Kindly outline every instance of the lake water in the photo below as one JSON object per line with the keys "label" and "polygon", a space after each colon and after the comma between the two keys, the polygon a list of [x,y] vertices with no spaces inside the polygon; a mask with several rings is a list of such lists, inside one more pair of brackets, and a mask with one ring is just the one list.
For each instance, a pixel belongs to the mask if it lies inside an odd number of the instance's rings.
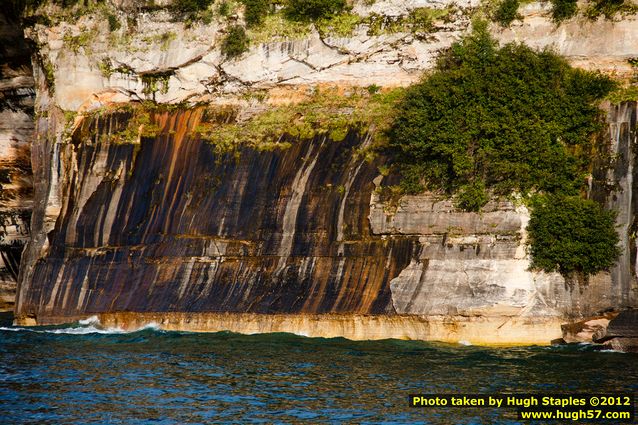
{"label": "lake water", "polygon": [[584,345],[541,347],[493,348],[396,340],[360,342],[341,339],[308,338],[285,334],[247,336],[228,333],[203,334],[159,331],[151,328],[129,333],[101,329],[93,322],[68,327],[23,329],[12,327],[8,316],[4,316],[0,334],[0,416],[2,424],[182,424],[239,423],[338,423],[517,424],[515,412],[507,410],[440,408],[415,409],[408,407],[408,393],[517,393],[534,392],[557,393],[638,391],[638,355],[602,351]]}

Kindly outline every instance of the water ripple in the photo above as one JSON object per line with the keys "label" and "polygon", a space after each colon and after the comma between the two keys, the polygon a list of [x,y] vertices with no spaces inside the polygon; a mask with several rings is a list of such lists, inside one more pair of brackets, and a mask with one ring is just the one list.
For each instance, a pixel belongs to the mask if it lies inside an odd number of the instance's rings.
{"label": "water ripple", "polygon": [[155,328],[145,328],[132,333],[102,328],[96,320],[90,320],[68,327],[15,328],[10,326],[0,327],[0,416],[6,424],[145,424],[272,423],[451,424],[516,424],[515,413],[493,410],[411,409],[406,406],[409,393],[464,392],[469,393],[638,391],[638,359],[636,355],[595,351],[593,346],[573,345],[546,347],[491,348],[413,341],[350,341],[343,339],[308,338],[285,334],[243,336],[230,333],[203,334],[159,331]]}

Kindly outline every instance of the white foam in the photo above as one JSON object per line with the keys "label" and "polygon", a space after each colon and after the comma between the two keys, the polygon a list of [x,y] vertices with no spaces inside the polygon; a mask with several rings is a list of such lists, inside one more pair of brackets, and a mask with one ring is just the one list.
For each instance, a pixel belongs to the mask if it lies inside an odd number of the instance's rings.
{"label": "white foam", "polygon": [[111,328],[101,329],[94,326],[86,326],[88,327],[66,328],[40,331],[45,333],[62,334],[78,335],[91,334],[123,334],[127,332],[119,328]]}
{"label": "white foam", "polygon": [[458,342],[461,345],[466,346],[470,346],[474,345],[470,342],[466,340],[462,340]]}
{"label": "white foam", "polygon": [[0,327],[0,331],[10,331],[15,332],[24,331],[38,333],[61,334],[75,335],[98,334],[124,334],[137,332],[145,330],[150,330],[157,331],[162,330],[158,323],[152,322],[137,329],[127,331],[119,327],[113,328],[108,328],[102,327],[98,317],[96,316],[91,316],[91,317],[78,321],[79,326],[54,329],[22,328],[23,327]]}
{"label": "white foam", "polygon": [[627,352],[620,350],[612,349],[608,349],[604,348],[606,349],[599,350],[599,352],[608,353],[616,353],[627,354]]}
{"label": "white foam", "polygon": [[81,325],[99,325],[100,323],[99,319],[98,317],[94,315],[86,319],[83,319],[78,322]]}
{"label": "white foam", "polygon": [[155,322],[152,322],[148,324],[131,332],[136,332],[144,330],[149,330],[160,331],[161,329],[160,325],[159,324]]}
{"label": "white foam", "polygon": [[15,327],[0,327],[0,331],[10,331],[14,332],[21,331],[33,331],[32,329]]}

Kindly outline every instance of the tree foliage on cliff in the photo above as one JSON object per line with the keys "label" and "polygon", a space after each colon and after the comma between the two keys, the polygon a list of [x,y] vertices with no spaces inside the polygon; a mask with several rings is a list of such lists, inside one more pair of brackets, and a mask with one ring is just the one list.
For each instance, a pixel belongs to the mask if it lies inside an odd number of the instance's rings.
{"label": "tree foliage on cliff", "polygon": [[461,187],[482,182],[485,187],[501,194],[508,194],[515,191],[525,194],[531,191],[576,194],[583,183],[588,164],[592,137],[601,127],[603,120],[595,101],[604,97],[615,85],[610,79],[599,74],[572,68],[566,61],[550,51],[536,51],[519,44],[508,44],[501,48],[489,34],[485,24],[477,24],[473,33],[454,45],[440,57],[434,71],[409,89],[389,133],[389,152],[400,166],[404,175],[403,188],[408,192],[417,192],[427,188],[453,193]]}
{"label": "tree foliage on cliff", "polygon": [[484,23],[475,26],[474,32],[455,44],[440,56],[435,69],[408,90],[388,134],[388,153],[403,174],[402,187],[408,193],[430,189],[456,195],[457,207],[476,212],[488,201],[488,191],[500,195],[509,195],[514,192],[540,198],[533,206],[530,227],[530,247],[533,268],[583,277],[610,267],[619,255],[613,214],[606,212],[594,202],[582,199],[578,196],[582,190],[595,153],[594,139],[605,123],[597,102],[615,88],[615,83],[603,75],[572,68],[566,61],[550,51],[536,51],[517,43],[500,47],[490,36]]}
{"label": "tree foliage on cliff", "polygon": [[527,229],[530,241],[530,252],[532,259],[532,268],[549,272],[559,272],[567,277],[585,278],[589,275],[608,269],[612,266],[620,253],[618,246],[619,238],[615,228],[615,216],[613,212],[604,210],[600,205],[590,200],[585,200],[577,196],[544,196],[536,198],[533,207],[533,212]]}
{"label": "tree foliage on cliff", "polygon": [[284,10],[287,17],[294,20],[307,21],[312,21],[336,15],[344,11],[347,7],[347,2],[344,0],[286,0]]}
{"label": "tree foliage on cliff", "polygon": [[193,12],[197,12],[205,10],[213,3],[213,0],[174,0],[173,7],[179,11],[184,13]]}
{"label": "tree foliage on cliff", "polygon": [[494,14],[494,20],[499,23],[503,27],[507,27],[516,19],[520,17],[518,13],[519,4],[519,0],[503,0],[499,5]]}
{"label": "tree foliage on cliff", "polygon": [[229,28],[226,36],[222,42],[221,51],[225,57],[231,59],[239,56],[248,50],[249,41],[244,28],[238,25],[234,25]]}
{"label": "tree foliage on cliff", "polygon": [[241,0],[245,7],[244,17],[248,27],[258,26],[262,22],[264,17],[268,15],[272,7],[271,0]]}
{"label": "tree foliage on cliff", "polygon": [[574,16],[578,12],[577,0],[549,0],[552,4],[552,18],[554,22],[559,23]]}
{"label": "tree foliage on cliff", "polygon": [[602,16],[609,20],[613,20],[618,16],[616,15],[634,14],[638,12],[638,4],[636,4],[630,0],[594,0],[588,3],[588,6],[584,13],[586,17],[592,20],[595,20]]}

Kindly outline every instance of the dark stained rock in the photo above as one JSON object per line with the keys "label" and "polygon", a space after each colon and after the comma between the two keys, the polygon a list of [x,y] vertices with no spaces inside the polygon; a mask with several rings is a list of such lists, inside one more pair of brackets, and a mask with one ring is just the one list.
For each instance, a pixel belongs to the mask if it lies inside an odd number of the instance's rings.
{"label": "dark stained rock", "polygon": [[48,234],[48,251],[33,264],[28,280],[34,284],[24,287],[18,315],[41,317],[117,311],[155,311],[283,313],[393,313],[389,283],[418,253],[418,240],[413,236],[372,236],[368,220],[370,197],[378,165],[353,155],[366,138],[353,131],[340,143],[320,136],[307,140],[292,140],[290,148],[262,151],[244,146],[235,152],[220,153],[215,146],[191,132],[201,118],[201,111],[193,110],[159,114],[155,118],[163,130],[155,137],[142,137],[140,143],[109,143],[108,133],[128,119],[124,113],[89,120],[74,133],[72,147],[67,148],[68,192],[53,231]]}
{"label": "dark stained rock", "polygon": [[33,187],[30,157],[30,149],[34,128],[33,120],[35,92],[31,61],[31,52],[26,43],[19,20],[14,14],[10,4],[4,4],[0,11],[0,311],[13,309],[16,289],[16,283],[22,250],[29,236],[29,224],[33,198]]}
{"label": "dark stained rock", "polygon": [[617,350],[629,352],[638,352],[638,310],[626,310],[619,313],[614,319],[610,321],[606,329],[595,333],[593,337],[594,342],[606,344]]}

